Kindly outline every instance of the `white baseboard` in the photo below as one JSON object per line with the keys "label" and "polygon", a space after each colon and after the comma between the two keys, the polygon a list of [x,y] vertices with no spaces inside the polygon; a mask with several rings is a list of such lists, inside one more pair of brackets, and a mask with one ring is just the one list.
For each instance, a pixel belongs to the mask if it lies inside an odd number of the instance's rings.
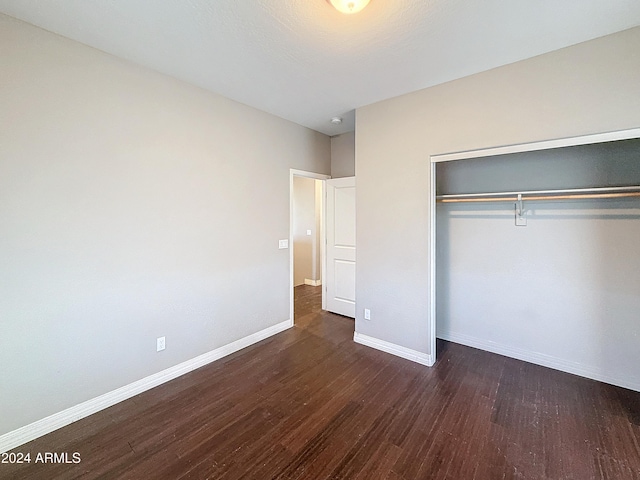
{"label": "white baseboard", "polygon": [[314,286],[318,286],[322,285],[322,281],[320,280],[316,280],[306,279],[305,277],[304,284],[307,285]]}
{"label": "white baseboard", "polygon": [[147,377],[74,406],[0,436],[0,452],[5,452],[95,413],[180,376],[249,346],[292,327],[294,322],[289,319],[211,351]]}
{"label": "white baseboard", "polygon": [[453,332],[438,332],[437,338],[517,359],[595,380],[633,390],[640,391],[640,379],[627,376],[612,375],[594,367],[544,354],[506,345],[501,344],[491,341]]}
{"label": "white baseboard", "polygon": [[400,357],[423,365],[430,366],[434,365],[433,356],[388,342],[356,332],[354,334],[354,342]]}

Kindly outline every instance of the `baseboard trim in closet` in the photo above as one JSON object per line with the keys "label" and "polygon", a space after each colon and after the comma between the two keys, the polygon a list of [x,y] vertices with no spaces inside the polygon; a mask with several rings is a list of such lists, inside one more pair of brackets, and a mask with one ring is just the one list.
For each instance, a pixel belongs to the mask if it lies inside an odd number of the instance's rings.
{"label": "baseboard trim in closet", "polygon": [[640,379],[622,375],[612,375],[608,372],[589,366],[548,355],[498,343],[491,341],[453,332],[438,332],[437,338],[490,352],[550,368],[609,384],[640,392]]}

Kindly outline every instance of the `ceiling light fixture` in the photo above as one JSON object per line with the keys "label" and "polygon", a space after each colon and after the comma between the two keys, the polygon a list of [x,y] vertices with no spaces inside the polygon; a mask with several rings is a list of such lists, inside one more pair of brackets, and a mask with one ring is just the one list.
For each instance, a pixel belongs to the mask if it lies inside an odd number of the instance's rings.
{"label": "ceiling light fixture", "polygon": [[358,12],[365,8],[369,4],[370,0],[326,0],[330,3],[336,8],[339,12],[347,14],[353,14]]}
{"label": "ceiling light fixture", "polygon": [[338,125],[342,123],[343,121],[344,120],[340,117],[332,117],[330,121],[330,123],[334,125]]}

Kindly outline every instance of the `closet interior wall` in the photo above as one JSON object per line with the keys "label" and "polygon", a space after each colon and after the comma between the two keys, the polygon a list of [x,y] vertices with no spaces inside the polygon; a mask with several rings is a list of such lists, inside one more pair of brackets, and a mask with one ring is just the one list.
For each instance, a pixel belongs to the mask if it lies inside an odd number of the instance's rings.
{"label": "closet interior wall", "polygon": [[[527,226],[515,226],[515,203],[438,203],[436,209],[436,320],[438,337],[640,391],[640,363],[638,359],[640,338],[640,198],[584,200],[525,201]],[[436,195],[451,194],[640,185],[640,139],[439,163],[436,167]]]}

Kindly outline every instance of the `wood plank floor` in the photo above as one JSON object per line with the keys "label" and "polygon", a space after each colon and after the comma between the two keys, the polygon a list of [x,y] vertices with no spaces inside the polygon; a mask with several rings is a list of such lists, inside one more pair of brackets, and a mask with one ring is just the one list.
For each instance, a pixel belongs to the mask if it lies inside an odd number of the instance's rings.
{"label": "wood plank floor", "polygon": [[31,452],[32,460],[39,452],[80,453],[80,464],[0,465],[0,478],[23,479],[283,479],[488,479],[640,479],[640,394],[452,343],[438,342],[439,361],[432,369],[353,343],[353,320],[320,311],[319,301],[320,287],[305,286],[296,288],[296,327],[18,448],[14,452]]}

